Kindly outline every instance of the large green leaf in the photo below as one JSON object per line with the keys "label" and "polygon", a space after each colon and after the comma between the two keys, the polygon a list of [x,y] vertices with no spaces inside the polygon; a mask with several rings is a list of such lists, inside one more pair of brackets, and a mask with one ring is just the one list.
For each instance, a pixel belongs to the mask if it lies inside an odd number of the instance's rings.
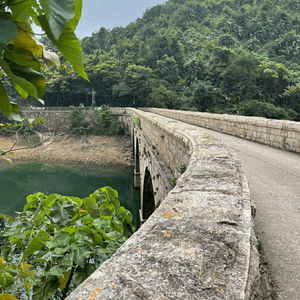
{"label": "large green leaf", "polygon": [[84,268],[83,269],[77,268],[72,279],[72,281],[75,285],[76,286],[80,285],[80,284],[92,274],[95,272],[95,265],[91,264],[85,264]]}
{"label": "large green leaf", "polygon": [[52,206],[51,208],[50,215],[52,219],[58,226],[62,227],[66,225],[69,220],[70,216],[68,212],[63,208],[62,204],[58,201],[56,201]]}
{"label": "large green leaf", "polygon": [[33,295],[32,300],[47,300],[52,299],[52,296],[56,293],[59,286],[59,284],[58,277],[49,275],[51,276],[44,277],[41,279],[41,283],[38,285],[34,285],[33,288]]}
{"label": "large green leaf", "polygon": [[121,205],[119,212],[120,216],[121,215],[123,219],[124,220],[128,223],[131,223],[133,218],[132,215],[132,213],[128,210],[126,209],[122,206]]}
{"label": "large green leaf", "polygon": [[66,59],[70,62],[81,77],[86,80],[89,81],[89,80],[83,66],[83,56],[81,47],[79,42],[76,36],[72,30],[70,28],[66,27],[65,31],[64,31],[59,39],[55,44],[60,51],[62,52]]}
{"label": "large green leaf", "polygon": [[37,9],[39,7],[35,0],[26,0],[24,3],[20,1],[19,1],[18,5],[14,5],[10,6],[10,10],[12,11],[13,15],[13,20],[16,21],[20,22],[25,23],[30,26],[32,20],[36,21],[37,14],[35,10],[33,9]]}
{"label": "large green leaf", "polygon": [[7,46],[3,54],[3,57],[21,66],[24,66],[29,67],[35,70],[36,71],[40,71],[41,67],[41,63],[37,60],[31,52],[25,49],[16,46],[10,45],[8,46]]}
{"label": "large green leaf", "polygon": [[11,64],[10,67],[11,71],[17,76],[23,78],[35,86],[37,92],[38,98],[42,98],[43,95],[46,89],[46,80],[42,73],[36,71],[28,67],[25,67],[14,64]]}
{"label": "large green leaf", "polygon": [[59,277],[63,276],[66,271],[67,271],[66,268],[67,267],[61,266],[56,266],[52,267],[49,271],[49,274],[55,276]]}
{"label": "large green leaf", "polygon": [[75,0],[75,15],[66,25],[74,31],[75,31],[76,28],[81,17],[82,9],[82,0]]}
{"label": "large green leaf", "polygon": [[14,87],[15,89],[23,99],[28,99],[26,98],[30,95],[16,83],[14,81],[13,85],[14,83]]}
{"label": "large green leaf", "polygon": [[24,253],[24,259],[28,258],[30,256],[35,252],[43,248],[44,244],[44,242],[38,238],[37,237],[33,237],[35,238],[32,238]]}
{"label": "large green leaf", "polygon": [[6,262],[9,258],[9,257],[13,250],[14,249],[12,244],[10,240],[7,240],[5,244],[1,247],[1,254]]}
{"label": "large green leaf", "polygon": [[10,273],[6,272],[4,272],[0,274],[0,283],[2,287],[4,290],[14,282],[14,278],[13,277]]}
{"label": "large green leaf", "polygon": [[88,78],[84,69],[83,62],[83,56],[81,47],[79,42],[75,34],[70,28],[66,26],[64,31],[61,35],[57,42],[51,32],[48,22],[45,16],[41,16],[38,18],[44,30],[50,39],[55,45],[62,53],[65,57],[73,66],[80,76],[88,81]]}
{"label": "large green leaf", "polygon": [[12,106],[10,102],[6,91],[1,81],[0,82],[0,109],[4,114],[4,115],[8,117],[10,114],[12,110]]}
{"label": "large green leaf", "polygon": [[22,119],[19,115],[19,109],[18,105],[15,104],[10,102],[5,89],[1,81],[0,83],[0,111],[1,111],[11,120],[18,121],[18,122],[22,121]]}
{"label": "large green leaf", "polygon": [[58,40],[63,32],[67,23],[72,19],[74,18],[75,14],[75,5],[74,0],[63,0],[65,1],[57,0],[40,0],[40,2],[42,6],[49,24],[49,26],[55,40]]}
{"label": "large green leaf", "polygon": [[16,25],[12,20],[5,18],[0,18],[0,45],[5,45],[9,44],[11,40],[12,40],[16,37],[18,32],[17,29]]}
{"label": "large green leaf", "polygon": [[99,214],[99,208],[96,202],[96,198],[91,195],[91,196],[86,198],[84,201],[85,208],[92,218],[94,219],[98,218]]}
{"label": "large green leaf", "polygon": [[81,267],[82,268],[84,268],[86,261],[90,256],[92,252],[91,252],[89,247],[88,246],[77,243],[75,243],[71,245],[74,255],[74,259],[77,265]]}
{"label": "large green leaf", "polygon": [[16,83],[29,94],[33,97],[38,100],[39,99],[37,91],[34,85],[25,79],[17,76],[11,71],[10,67],[7,62],[2,59],[0,59],[0,65],[3,69],[6,74]]}
{"label": "large green leaf", "polygon": [[10,43],[14,45],[27,50],[31,52],[37,56],[37,57],[42,58],[43,56],[43,45],[37,40],[32,31],[31,27],[24,23],[18,23],[18,33],[16,37]]}
{"label": "large green leaf", "polygon": [[19,300],[12,295],[13,294],[7,294],[5,293],[0,295],[0,300]]}
{"label": "large green leaf", "polygon": [[94,242],[102,247],[104,246],[103,239],[101,235],[95,232],[94,234],[93,232],[94,237],[93,235],[94,239]]}
{"label": "large green leaf", "polygon": [[63,274],[64,275],[60,277],[59,280],[59,284],[60,284],[59,286],[61,290],[65,289],[65,287],[66,287],[69,280],[71,274],[71,270],[69,270],[69,271]]}
{"label": "large green leaf", "polygon": [[60,231],[53,237],[52,241],[47,243],[47,246],[51,249],[53,249],[57,247],[64,247],[68,246],[71,238],[71,236],[70,234],[66,232],[62,232]]}

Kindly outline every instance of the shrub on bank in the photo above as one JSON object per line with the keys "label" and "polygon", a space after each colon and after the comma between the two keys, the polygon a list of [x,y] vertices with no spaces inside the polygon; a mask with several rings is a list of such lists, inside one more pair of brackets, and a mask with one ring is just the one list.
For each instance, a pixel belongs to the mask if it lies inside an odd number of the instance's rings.
{"label": "shrub on bank", "polygon": [[86,114],[84,110],[80,107],[75,107],[68,113],[69,123],[68,131],[73,134],[80,134],[78,135],[86,134],[88,130],[89,123],[86,120]]}
{"label": "shrub on bank", "polygon": [[68,132],[75,134],[86,134],[90,133],[98,135],[121,135],[125,134],[125,130],[124,123],[118,120],[111,112],[110,108],[104,104],[103,106],[94,108],[92,110],[88,117],[89,121],[87,121],[87,116],[85,111],[81,108],[73,108],[71,112],[68,115],[70,120]]}
{"label": "shrub on bank", "polygon": [[94,117],[96,121],[96,126],[94,129],[94,133],[98,135],[121,135],[125,134],[125,129],[124,124],[123,122],[118,120],[114,115],[113,116],[109,107],[105,105],[101,106],[101,107],[94,109]]}

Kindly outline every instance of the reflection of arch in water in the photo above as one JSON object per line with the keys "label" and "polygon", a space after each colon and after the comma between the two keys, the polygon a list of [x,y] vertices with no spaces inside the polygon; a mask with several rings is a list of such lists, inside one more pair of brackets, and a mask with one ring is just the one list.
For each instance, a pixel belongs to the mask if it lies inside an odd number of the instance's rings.
{"label": "reflection of arch in water", "polygon": [[148,219],[155,209],[155,201],[153,191],[153,186],[150,172],[149,171],[147,167],[145,171],[145,172],[143,188],[143,196],[142,201],[143,199],[142,208],[142,214],[143,220],[144,220]]}

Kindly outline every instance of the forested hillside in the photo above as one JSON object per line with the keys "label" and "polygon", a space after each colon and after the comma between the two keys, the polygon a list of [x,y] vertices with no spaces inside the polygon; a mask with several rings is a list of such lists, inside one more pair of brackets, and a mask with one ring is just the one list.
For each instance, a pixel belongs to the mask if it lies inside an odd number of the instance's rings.
{"label": "forested hillside", "polygon": [[91,83],[82,80],[75,72],[69,72],[71,68],[67,63],[64,69],[48,72],[48,85],[45,100],[47,106],[67,106],[80,104],[91,105],[93,89],[97,105],[106,104],[113,106],[150,106],[224,113],[265,116],[271,118],[284,118],[300,120],[300,0],[170,0],[163,4],[147,9],[141,18],[125,27],[119,27],[109,30],[102,28],[91,37],[84,38],[81,42],[85,57],[85,67]]}

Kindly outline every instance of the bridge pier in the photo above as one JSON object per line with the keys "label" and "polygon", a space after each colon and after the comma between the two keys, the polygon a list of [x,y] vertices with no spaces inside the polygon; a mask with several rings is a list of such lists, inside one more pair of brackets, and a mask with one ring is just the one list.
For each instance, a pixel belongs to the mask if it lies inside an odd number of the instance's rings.
{"label": "bridge pier", "polygon": [[136,169],[134,169],[134,188],[136,189],[140,189],[141,174],[139,171],[138,173]]}

